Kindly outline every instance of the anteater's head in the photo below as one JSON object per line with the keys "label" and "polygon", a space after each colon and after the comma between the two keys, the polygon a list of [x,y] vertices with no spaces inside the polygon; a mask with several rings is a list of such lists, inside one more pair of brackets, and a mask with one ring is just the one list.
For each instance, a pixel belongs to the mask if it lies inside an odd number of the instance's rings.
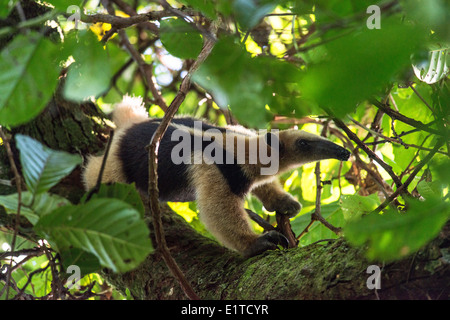
{"label": "anteater's head", "polygon": [[287,169],[293,166],[298,166],[306,163],[329,159],[336,159],[342,161],[348,160],[351,154],[348,150],[322,137],[300,130],[285,130],[278,133],[279,140],[280,170]]}

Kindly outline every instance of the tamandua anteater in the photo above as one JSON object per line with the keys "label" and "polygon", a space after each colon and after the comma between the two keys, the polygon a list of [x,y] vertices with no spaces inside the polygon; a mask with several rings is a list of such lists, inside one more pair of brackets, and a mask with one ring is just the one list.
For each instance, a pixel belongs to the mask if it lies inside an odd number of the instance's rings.
{"label": "tamandua anteater", "polygon": [[[257,255],[269,249],[276,249],[278,245],[287,246],[287,240],[278,232],[272,231],[259,235],[252,230],[244,206],[245,195],[251,192],[259,199],[268,211],[274,211],[293,217],[300,211],[301,206],[276,180],[276,175],[307,163],[331,158],[343,161],[348,160],[350,152],[324,138],[299,130],[284,130],[277,133],[265,133],[259,134],[239,126],[218,127],[191,117],[179,117],[173,119],[161,141],[158,154],[158,185],[161,201],[183,202],[196,200],[200,219],[205,226],[222,244],[247,256]],[[117,128],[113,138],[102,178],[103,183],[134,183],[139,190],[146,193],[148,186],[148,153],[146,148],[161,120],[149,118],[140,98],[126,96],[123,101],[115,106],[112,119]],[[95,186],[104,156],[90,156],[87,160],[83,174],[83,180],[87,190]]]}

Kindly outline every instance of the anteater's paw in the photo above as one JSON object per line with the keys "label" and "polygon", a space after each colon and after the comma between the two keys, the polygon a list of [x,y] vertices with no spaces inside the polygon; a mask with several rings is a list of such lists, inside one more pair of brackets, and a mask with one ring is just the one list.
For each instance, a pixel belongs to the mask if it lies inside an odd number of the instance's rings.
{"label": "anteater's paw", "polygon": [[261,254],[267,250],[273,250],[277,249],[279,245],[287,249],[289,243],[287,238],[279,232],[273,230],[263,234],[253,242],[249,248],[244,252],[245,257],[250,257]]}

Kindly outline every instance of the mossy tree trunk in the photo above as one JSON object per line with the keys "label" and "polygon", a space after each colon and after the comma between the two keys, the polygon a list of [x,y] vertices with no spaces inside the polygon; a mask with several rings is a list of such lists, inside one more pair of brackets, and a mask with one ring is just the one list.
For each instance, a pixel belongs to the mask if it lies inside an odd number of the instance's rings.
{"label": "mossy tree trunk", "polygon": [[[450,271],[448,259],[450,228],[444,229],[438,238],[413,256],[397,262],[385,265],[365,259],[364,248],[353,248],[343,239],[321,242],[305,247],[279,251],[272,251],[246,260],[219,245],[215,242],[200,235],[187,224],[183,219],[172,212],[168,206],[162,206],[163,216],[167,242],[173,256],[198,295],[203,299],[446,299],[450,298]],[[129,288],[132,295],[137,299],[185,299],[186,297],[176,281],[169,273],[161,257],[157,253],[150,255],[138,269],[123,275],[106,274],[107,278],[120,289]],[[370,275],[366,269],[371,265],[378,265],[381,271],[381,290],[368,289],[367,282]]]}
{"label": "mossy tree trunk", "polygon": [[[364,248],[353,248],[342,239],[321,242],[305,247],[271,252],[246,260],[198,233],[179,216],[172,212],[168,206],[162,204],[163,220],[167,242],[172,254],[199,297],[203,299],[406,299],[450,299],[450,227],[446,227],[434,241],[414,255],[397,262],[384,265],[380,263],[367,261],[364,256]],[[79,105],[68,102],[56,95],[45,111],[31,123],[15,129],[13,133],[22,133],[32,136],[52,148],[82,154],[102,152],[109,128],[103,122],[101,113],[90,103]],[[120,290],[129,289],[132,296],[137,299],[187,299],[182,290],[167,268],[160,254],[156,251],[136,270],[123,274],[115,274],[105,271],[104,276]],[[75,203],[83,192],[80,180],[80,167],[52,191],[67,197]],[[369,265],[378,265],[381,270],[381,290],[368,289],[367,281],[371,274],[366,273]],[[2,165],[7,169],[7,160],[1,157]],[[148,222],[151,228],[151,219],[149,214]],[[3,170],[3,175],[8,175],[7,170]]]}

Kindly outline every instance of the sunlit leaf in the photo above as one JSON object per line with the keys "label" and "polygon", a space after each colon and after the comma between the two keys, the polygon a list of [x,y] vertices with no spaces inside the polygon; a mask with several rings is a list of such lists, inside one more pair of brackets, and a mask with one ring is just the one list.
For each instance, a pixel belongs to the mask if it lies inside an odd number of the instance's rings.
{"label": "sunlit leaf", "polygon": [[362,215],[370,212],[380,205],[380,201],[377,195],[373,194],[369,196],[363,196],[356,194],[352,195],[344,195],[341,201],[341,205],[345,220],[348,220],[356,218]]}

